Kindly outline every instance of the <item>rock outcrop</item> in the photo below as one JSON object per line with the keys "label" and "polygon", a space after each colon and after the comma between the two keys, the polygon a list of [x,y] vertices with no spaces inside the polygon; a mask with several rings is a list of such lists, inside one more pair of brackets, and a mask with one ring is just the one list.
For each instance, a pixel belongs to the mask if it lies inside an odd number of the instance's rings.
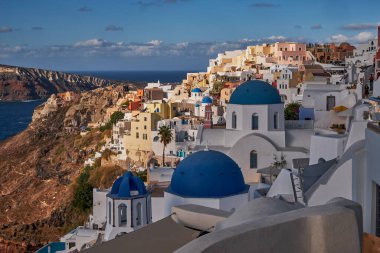
{"label": "rock outcrop", "polygon": [[80,127],[92,122],[101,122],[107,119],[107,110],[117,107],[117,101],[126,94],[128,89],[124,86],[99,88],[88,92],[78,94],[74,100],[65,100],[53,94],[46,102],[35,109],[32,122],[25,131],[0,143],[0,252],[31,252],[50,241],[57,241],[67,230],[80,224],[87,217],[73,211],[71,205],[73,183],[83,167],[84,161],[91,157],[104,137],[104,133],[99,132],[95,127],[83,137],[79,133]]}
{"label": "rock outcrop", "polygon": [[18,101],[40,99],[47,99],[51,94],[55,94],[68,91],[78,92],[91,90],[95,88],[120,84],[120,82],[116,81],[105,80],[97,77],[85,76],[54,71],[31,68],[17,67],[2,65],[0,65],[0,100],[13,101]]}

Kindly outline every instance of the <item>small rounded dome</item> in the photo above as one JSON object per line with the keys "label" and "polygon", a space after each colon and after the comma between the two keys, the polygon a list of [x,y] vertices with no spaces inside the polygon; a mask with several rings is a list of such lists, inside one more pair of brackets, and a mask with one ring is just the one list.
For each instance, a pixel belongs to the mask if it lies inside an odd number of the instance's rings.
{"label": "small rounded dome", "polygon": [[245,82],[238,87],[236,89],[232,94],[230,100],[230,104],[251,105],[279,104],[282,103],[278,90],[268,83],[263,81],[257,80],[253,80]]}
{"label": "small rounded dome", "polygon": [[207,104],[212,104],[212,99],[210,97],[206,96],[204,98],[203,96],[202,103]]}
{"label": "small rounded dome", "polygon": [[201,106],[197,103],[196,105],[195,103],[195,107],[199,107]]}
{"label": "small rounded dome", "polygon": [[242,193],[248,188],[246,187],[242,173],[238,165],[228,156],[220,152],[211,150],[209,151],[200,151],[192,154],[179,163],[172,176],[171,184],[167,190],[170,193],[184,197],[207,198],[224,197]]}
{"label": "small rounded dome", "polygon": [[190,92],[196,92],[194,93],[202,92],[201,89],[197,88],[195,88]]}
{"label": "small rounded dome", "polygon": [[[139,177],[135,176],[130,172],[126,172],[124,175],[115,180],[111,189],[111,192],[106,196],[117,198],[128,198],[147,194],[147,192],[144,183]],[[131,192],[137,192],[137,194],[131,194]]]}

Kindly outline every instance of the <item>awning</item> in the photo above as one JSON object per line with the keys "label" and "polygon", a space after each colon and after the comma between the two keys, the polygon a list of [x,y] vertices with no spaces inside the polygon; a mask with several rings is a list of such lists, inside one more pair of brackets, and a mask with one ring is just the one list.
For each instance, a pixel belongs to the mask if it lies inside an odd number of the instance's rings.
{"label": "awning", "polygon": [[344,111],[348,109],[347,107],[343,106],[337,106],[333,108],[334,111],[338,113]]}

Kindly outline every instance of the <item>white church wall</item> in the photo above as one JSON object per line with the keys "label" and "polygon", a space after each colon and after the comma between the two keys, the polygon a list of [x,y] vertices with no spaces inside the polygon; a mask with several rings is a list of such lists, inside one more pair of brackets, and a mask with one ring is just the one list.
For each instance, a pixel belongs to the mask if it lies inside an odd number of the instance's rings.
{"label": "white church wall", "polygon": [[258,115],[259,119],[259,123],[258,130],[255,131],[268,131],[268,105],[244,105],[243,108],[243,115],[242,113],[240,117],[243,119],[243,130],[252,130],[252,116],[254,113]]}
{"label": "white church wall", "polygon": [[165,213],[165,199],[162,197],[152,197],[152,222],[156,222],[168,216]]}
{"label": "white church wall", "polygon": [[102,223],[106,222],[107,213],[106,212],[106,205],[107,201],[106,199],[106,195],[110,191],[106,191],[94,188],[93,191],[93,213],[92,218],[93,216],[93,222],[91,223],[98,225],[99,227]]}
{"label": "white church wall", "polygon": [[[226,129],[230,129],[241,130],[243,129],[243,117],[242,117],[238,115],[243,115],[243,106],[241,105],[229,104],[226,108]],[[232,116],[233,112],[235,112],[237,116],[236,117],[236,128],[233,128],[232,125]]]}
{"label": "white church wall", "polygon": [[[238,164],[242,171],[246,183],[247,182],[257,182],[257,177],[256,173],[257,169],[266,167],[273,163],[274,154],[278,154],[276,149],[268,140],[256,135],[252,134],[238,140],[230,150],[228,155]],[[254,149],[257,153],[257,168],[250,168],[250,152]]]}

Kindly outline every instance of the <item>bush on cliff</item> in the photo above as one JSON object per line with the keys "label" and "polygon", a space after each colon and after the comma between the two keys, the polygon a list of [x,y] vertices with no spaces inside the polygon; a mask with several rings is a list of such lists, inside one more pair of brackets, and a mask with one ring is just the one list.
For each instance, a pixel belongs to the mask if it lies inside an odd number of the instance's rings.
{"label": "bush on cliff", "polygon": [[83,171],[78,178],[76,182],[76,185],[74,189],[74,194],[73,203],[72,201],[73,206],[81,210],[82,211],[86,212],[91,209],[93,200],[93,194],[92,196],[93,187],[89,181],[91,167],[90,166],[86,166]]}
{"label": "bush on cliff", "polygon": [[120,111],[115,111],[111,116],[109,122],[108,122],[104,125],[99,127],[99,130],[102,132],[106,130],[111,130],[113,125],[117,123],[120,120],[124,118],[124,113]]}

